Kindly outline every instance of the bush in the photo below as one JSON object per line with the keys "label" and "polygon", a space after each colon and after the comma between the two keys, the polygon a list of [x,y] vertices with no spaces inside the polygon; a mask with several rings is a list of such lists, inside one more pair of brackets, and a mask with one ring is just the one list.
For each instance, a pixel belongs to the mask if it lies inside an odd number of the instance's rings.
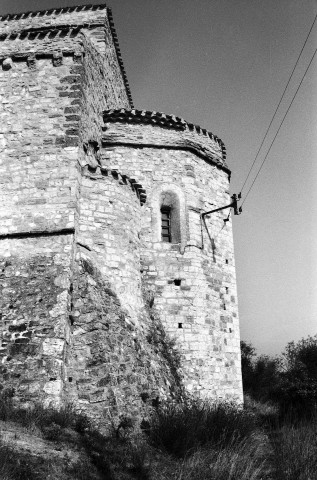
{"label": "bush", "polygon": [[281,373],[281,359],[277,357],[272,358],[266,355],[262,355],[257,358],[253,358],[256,356],[255,351],[251,344],[241,341],[240,345],[241,349],[241,359],[242,375],[244,392],[252,397],[253,399],[266,402],[276,396],[276,391],[278,391],[281,380],[280,371]]}
{"label": "bush", "polygon": [[160,407],[154,414],[149,424],[145,430],[152,445],[164,450],[178,457],[183,457],[192,453],[200,447],[209,444],[216,447],[230,443],[233,438],[237,441],[250,435],[256,427],[256,421],[254,415],[243,410],[232,404],[226,403],[212,404],[205,402],[190,399],[180,404],[168,403]]}
{"label": "bush", "polygon": [[46,440],[55,441],[61,440],[62,438],[62,430],[61,426],[56,424],[57,423],[53,423],[47,426],[43,426],[42,429],[43,435]]}
{"label": "bush", "polygon": [[85,430],[90,428],[90,421],[83,415],[76,412],[72,405],[67,405],[57,409],[50,407],[45,407],[41,404],[37,404],[32,407],[21,407],[14,404],[12,398],[5,395],[0,395],[0,420],[5,421],[11,421],[19,424],[24,427],[31,427],[35,426],[43,431],[52,425],[59,429],[72,428],[79,433],[83,433]]}
{"label": "bush", "polygon": [[296,343],[292,342],[288,343],[282,356],[284,364],[284,371],[281,375],[281,383],[279,388],[275,395],[275,399],[279,402],[281,409],[281,415],[284,417],[290,414],[303,418],[315,415],[317,404],[317,336],[313,337],[309,336],[307,339],[303,339]]}
{"label": "bush", "polygon": [[269,401],[265,402],[255,400],[248,395],[244,395],[244,406],[245,410],[251,413],[256,417],[259,427],[267,428],[271,429],[279,426],[279,409],[278,405],[273,403]]}

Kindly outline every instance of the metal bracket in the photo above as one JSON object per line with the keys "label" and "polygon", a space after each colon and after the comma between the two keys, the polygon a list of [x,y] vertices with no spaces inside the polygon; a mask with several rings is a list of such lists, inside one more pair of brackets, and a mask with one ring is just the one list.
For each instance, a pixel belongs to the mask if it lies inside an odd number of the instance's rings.
{"label": "metal bracket", "polygon": [[201,216],[203,220],[206,215],[229,208],[233,208],[234,212],[234,215],[240,215],[242,212],[242,206],[238,207],[238,200],[242,199],[241,198],[241,193],[237,194],[233,194],[231,197],[232,201],[231,203],[225,206],[221,207],[202,213]]}

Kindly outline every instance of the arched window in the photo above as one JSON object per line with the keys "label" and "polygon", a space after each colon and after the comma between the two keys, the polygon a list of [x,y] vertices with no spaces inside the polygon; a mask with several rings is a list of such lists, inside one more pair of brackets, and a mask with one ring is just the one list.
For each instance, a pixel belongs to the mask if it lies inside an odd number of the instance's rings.
{"label": "arched window", "polygon": [[181,242],[180,210],[180,204],[178,196],[175,192],[169,191],[163,191],[160,196],[161,229],[161,241],[176,244]]}

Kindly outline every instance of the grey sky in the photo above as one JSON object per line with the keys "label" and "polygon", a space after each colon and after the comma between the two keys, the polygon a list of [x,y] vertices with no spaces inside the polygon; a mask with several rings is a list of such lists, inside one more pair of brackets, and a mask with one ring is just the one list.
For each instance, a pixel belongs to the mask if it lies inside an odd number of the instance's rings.
{"label": "grey sky", "polygon": [[[209,129],[224,141],[228,154],[227,161],[233,173],[231,192],[237,194],[243,183],[317,11],[317,3],[313,0],[167,0],[108,0],[107,4],[112,8],[122,54],[134,101],[136,107],[173,113]],[[260,353],[279,353],[288,341],[317,333],[317,188],[317,173],[315,161],[317,150],[317,60],[315,58],[260,175],[245,204],[243,215],[234,219],[234,235],[242,338],[253,343]],[[0,0],[0,14],[90,3],[103,3],[99,1],[63,0]],[[317,25],[315,25],[278,118],[265,145],[269,144],[317,45]],[[257,164],[265,157],[265,148]]]}

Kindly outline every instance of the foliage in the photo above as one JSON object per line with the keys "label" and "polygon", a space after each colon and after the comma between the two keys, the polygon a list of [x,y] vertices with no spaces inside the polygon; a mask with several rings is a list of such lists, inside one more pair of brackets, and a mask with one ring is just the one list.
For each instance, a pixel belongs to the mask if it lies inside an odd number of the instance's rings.
{"label": "foliage", "polygon": [[280,422],[279,419],[279,410],[278,405],[270,401],[262,402],[264,401],[257,401],[247,394],[244,397],[244,408],[249,412],[253,413],[257,420],[259,426],[265,430],[279,427]]}
{"label": "foliage", "polygon": [[0,445],[0,478],[3,480],[39,480],[43,477],[37,471],[37,466],[35,461],[28,454],[24,454],[20,452],[17,458],[16,452],[12,449],[5,445]]}
{"label": "foliage", "polygon": [[237,441],[250,435],[253,431],[255,427],[255,420],[254,416],[233,404],[227,403],[222,403],[214,404],[200,401],[196,399],[188,399],[181,404],[171,403],[164,404],[154,413],[151,421],[145,430],[150,440],[151,444],[177,457],[184,457],[205,445],[209,444],[213,447],[224,445],[231,442],[233,437]]}
{"label": "foliage", "polygon": [[253,359],[256,355],[256,351],[254,347],[253,347],[251,343],[248,343],[242,340],[240,343],[241,355],[241,362],[242,372],[246,374],[247,374],[248,370],[252,369],[252,361]]}
{"label": "foliage", "polygon": [[69,427],[80,433],[85,429],[89,427],[90,423],[86,417],[75,411],[72,405],[67,405],[57,409],[50,407],[45,407],[41,404],[37,404],[32,407],[23,407],[15,405],[12,398],[5,395],[0,395],[0,420],[5,421],[12,421],[17,423],[24,427],[38,427],[43,433],[48,432],[48,428],[55,431]]}
{"label": "foliage", "polygon": [[253,436],[239,441],[234,441],[217,449],[201,449],[197,451],[190,457],[185,459],[178,469],[177,480],[268,480],[273,478],[269,476],[270,469],[268,460],[265,457],[265,440]]}
{"label": "foliage", "polygon": [[255,348],[249,343],[241,341],[240,345],[241,349],[241,359],[242,373],[244,392],[256,400],[267,401],[271,399],[278,388],[281,380],[280,375],[281,361],[278,357],[272,358],[266,355],[256,356]]}
{"label": "foliage", "polygon": [[[192,399],[188,399],[180,404],[168,403],[159,407],[147,424],[146,433],[131,431],[131,423],[123,418],[121,428],[131,432],[123,435],[114,429],[113,434],[105,436],[92,427],[91,423],[80,416],[77,422],[75,412],[69,407],[56,411],[36,406],[26,416],[26,408],[20,409],[12,404],[12,398],[1,398],[2,416],[21,425],[40,426],[40,431],[52,436],[55,443],[53,448],[64,449],[66,442],[72,444],[75,451],[80,452],[77,462],[65,461],[62,466],[61,457],[49,460],[18,450],[18,460],[16,451],[0,443],[0,479],[5,480],[38,480],[42,478],[70,480],[121,480],[125,479],[154,480],[206,480],[302,480],[317,478],[317,417],[312,417],[309,422],[288,417],[288,422],[281,425],[276,422],[264,422],[263,418],[276,418],[276,409],[269,403],[262,404],[246,397],[246,409],[227,403],[212,404]],[[77,433],[67,436],[64,432],[77,429]],[[265,425],[264,433],[261,425]]]}
{"label": "foliage", "polygon": [[281,413],[284,417],[291,411],[303,417],[314,415],[317,405],[317,336],[312,337],[310,335],[307,339],[302,339],[296,343],[292,341],[288,343],[285,350],[282,355],[284,370],[281,375],[282,382],[276,398],[281,406]]}
{"label": "foliage", "polygon": [[313,337],[310,336],[295,343],[289,341],[283,354],[279,357],[273,358],[266,356],[255,357],[255,350],[251,345],[241,341],[242,365],[242,371],[244,392],[256,400],[267,401],[272,401],[279,405],[280,413],[280,419],[287,419],[288,415],[293,415],[304,417],[314,415],[317,405],[317,336]]}
{"label": "foliage", "polygon": [[313,337],[309,335],[307,339],[302,339],[296,343],[293,341],[288,343],[285,350],[282,355],[284,361],[285,367],[287,372],[292,372],[292,374],[296,373],[296,375],[300,377],[302,375],[307,378],[317,380],[317,335]]}

